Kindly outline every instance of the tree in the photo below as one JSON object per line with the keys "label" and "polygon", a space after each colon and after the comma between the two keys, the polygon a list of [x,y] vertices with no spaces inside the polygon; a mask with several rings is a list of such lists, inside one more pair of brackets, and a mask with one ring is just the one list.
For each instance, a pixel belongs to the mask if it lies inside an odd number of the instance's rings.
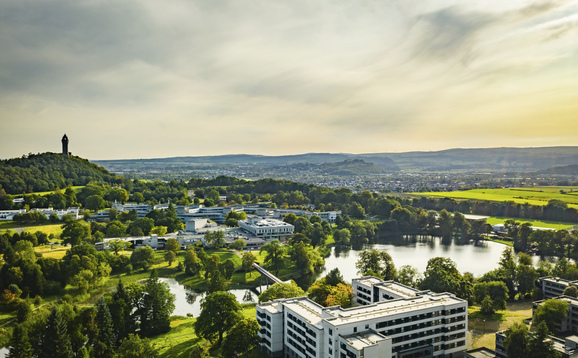
{"label": "tree", "polygon": [[527,326],[521,322],[516,322],[504,332],[506,337],[502,344],[506,350],[508,358],[526,358],[528,353],[528,340],[529,338]]}
{"label": "tree", "polygon": [[23,324],[17,324],[14,328],[11,338],[8,345],[8,351],[7,358],[33,358],[33,350],[29,339],[28,332],[26,328]]}
{"label": "tree", "polygon": [[166,252],[164,256],[165,261],[167,261],[168,262],[168,266],[171,266],[173,262],[178,260],[176,255],[174,251],[169,251],[171,250],[167,251]]}
{"label": "tree", "polygon": [[244,357],[248,357],[250,351],[257,346],[260,341],[260,338],[258,334],[260,327],[256,320],[253,318],[247,318],[238,322],[232,329],[228,331],[223,341],[222,352],[225,357],[235,357],[239,356]]}
{"label": "tree", "polygon": [[419,286],[420,289],[425,290],[429,289],[434,292],[456,292],[462,278],[458,270],[457,270],[455,262],[448,258],[436,257],[429,260],[424,273],[424,277]]}
{"label": "tree", "polygon": [[227,259],[222,265],[221,270],[223,271],[224,277],[228,280],[230,280],[235,270],[235,266],[233,260],[229,259]]}
{"label": "tree", "polygon": [[236,239],[234,242],[229,245],[230,248],[236,250],[242,250],[246,245],[245,240],[241,239]]}
{"label": "tree", "polygon": [[117,255],[118,255],[119,251],[123,251],[130,247],[130,242],[125,240],[119,239],[112,239],[106,242],[106,243],[111,250]]}
{"label": "tree", "polygon": [[238,323],[242,318],[241,307],[234,295],[226,292],[215,292],[206,296],[201,302],[201,313],[194,324],[195,330],[198,336],[209,340],[213,340],[218,337],[218,345],[220,346],[222,342],[224,333],[228,331]]}
{"label": "tree", "polygon": [[138,248],[134,250],[130,258],[131,263],[135,269],[141,268],[146,271],[154,262],[155,251],[149,246],[143,246],[145,247]]}
{"label": "tree", "polygon": [[167,231],[167,227],[165,226],[156,226],[151,229],[150,234],[155,234],[159,237],[163,237],[166,235]]}
{"label": "tree", "polygon": [[314,272],[314,263],[310,254],[310,248],[304,242],[300,242],[293,245],[291,252],[291,257],[299,271],[301,275],[305,276]]}
{"label": "tree", "polygon": [[39,358],[72,358],[73,355],[70,338],[67,331],[67,323],[63,318],[59,309],[54,305],[48,318],[46,326],[42,333],[42,336],[40,340],[40,351],[38,355]]}
{"label": "tree", "polygon": [[256,259],[255,255],[251,252],[244,252],[242,258],[242,266],[245,271],[245,272],[249,272],[251,277],[251,271],[253,263],[255,263]]}
{"label": "tree", "polygon": [[547,329],[551,332],[556,332],[556,325],[566,318],[568,310],[568,303],[564,301],[555,299],[548,299],[538,306],[538,308],[534,311],[533,322],[534,324],[538,324],[542,322],[546,323]]}
{"label": "tree", "polygon": [[275,275],[278,275],[279,271],[284,265],[284,259],[285,251],[283,247],[278,240],[274,240],[262,246],[261,247],[261,251],[265,251],[267,253],[264,262],[268,264],[270,269],[274,271]]}
{"label": "tree", "polygon": [[158,352],[152,345],[148,338],[141,339],[138,335],[133,334],[129,334],[129,336],[121,340],[119,348],[117,350],[117,358],[154,358],[158,357]]}
{"label": "tree", "polygon": [[358,274],[365,275],[371,270],[378,273],[386,280],[394,280],[397,275],[393,260],[387,252],[372,248],[367,250],[362,251],[359,255],[358,261],[356,263],[356,267],[358,271]]}
{"label": "tree", "polygon": [[345,228],[343,229],[339,229],[335,231],[333,235],[335,243],[338,245],[347,247],[350,246],[350,242],[351,234],[349,230]]}
{"label": "tree", "polygon": [[397,282],[410,287],[417,287],[419,280],[419,274],[418,269],[410,265],[404,265],[399,268],[397,278]]}
{"label": "tree", "polygon": [[339,268],[336,268],[332,270],[325,276],[325,279],[326,283],[330,285],[335,286],[340,283],[345,284],[346,284],[341,273],[340,272]]}
{"label": "tree", "polygon": [[535,282],[538,277],[537,273],[533,266],[523,264],[519,264],[516,270],[516,277],[518,284],[518,291],[521,297],[525,297],[527,295],[531,293]]}
{"label": "tree", "polygon": [[528,353],[527,357],[532,358],[558,358],[559,356],[558,352],[554,348],[554,344],[549,338],[550,331],[548,330],[547,323],[543,321],[539,322],[534,322],[533,327],[533,332],[530,334],[528,342]]}
{"label": "tree", "polygon": [[93,211],[97,211],[104,208],[105,206],[105,202],[103,198],[99,195],[94,195],[87,197],[85,200],[85,207]]}
{"label": "tree", "polygon": [[277,299],[282,298],[289,298],[305,296],[307,294],[292,280],[288,283],[276,283],[269,287],[269,288],[259,295],[259,302],[266,302]]}
{"label": "tree", "polygon": [[107,304],[102,296],[97,303],[96,307],[97,309],[97,313],[95,318],[98,328],[96,343],[94,349],[96,357],[103,357],[107,358],[114,357],[114,353],[113,349],[116,343],[116,336],[114,332],[114,328],[111,315]]}
{"label": "tree", "polygon": [[123,223],[117,220],[109,222],[106,226],[106,230],[105,235],[107,237],[122,237],[126,235],[126,228]]}
{"label": "tree", "polygon": [[575,286],[569,286],[564,289],[563,294],[564,295],[576,298],[577,296],[578,298],[578,288]]}
{"label": "tree", "polygon": [[140,318],[140,325],[141,331],[144,336],[150,336],[168,332],[170,329],[170,317],[175,307],[174,303],[175,297],[170,291],[168,285],[164,282],[159,281],[157,271],[152,269],[150,276],[145,285],[145,293],[142,299],[142,304],[138,311]]}
{"label": "tree", "polygon": [[180,244],[177,240],[176,238],[169,238],[166,242],[165,249],[173,252],[176,254],[180,249],[181,245]]}
{"label": "tree", "polygon": [[70,221],[62,225],[63,231],[60,237],[62,240],[63,244],[68,245],[75,246],[79,244],[84,240],[90,237],[90,227],[82,221]]}
{"label": "tree", "polygon": [[208,291],[210,293],[221,291],[225,291],[227,286],[227,283],[225,278],[223,274],[219,270],[215,270],[210,279],[210,283]]}
{"label": "tree", "polygon": [[198,257],[194,249],[190,249],[186,251],[185,256],[184,263],[185,267],[185,271],[188,275],[195,276],[199,274],[202,268],[202,263],[201,261]]}
{"label": "tree", "polygon": [[486,298],[490,298],[492,302],[493,308],[492,306],[493,311],[498,310],[502,310],[506,309],[506,300],[508,297],[508,289],[505,283],[501,281],[494,281],[490,282],[479,282],[474,285],[474,297],[477,302],[482,303]]}

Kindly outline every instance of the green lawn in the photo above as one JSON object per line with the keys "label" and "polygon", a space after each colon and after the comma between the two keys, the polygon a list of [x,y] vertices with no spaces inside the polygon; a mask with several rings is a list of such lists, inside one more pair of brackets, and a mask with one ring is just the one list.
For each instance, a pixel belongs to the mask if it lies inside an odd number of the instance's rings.
{"label": "green lawn", "polygon": [[[38,192],[28,193],[30,194],[34,194],[43,196],[56,192],[54,191],[46,191],[42,192]],[[73,188],[77,194],[81,189],[85,187],[86,186],[72,186],[72,190]],[[62,194],[67,189],[65,188],[61,189]]]}
{"label": "green lawn", "polygon": [[[152,338],[151,341],[154,347],[158,349],[160,358],[173,358],[184,357],[188,358],[190,350],[193,346],[200,343],[204,344],[208,343],[203,339],[196,336],[194,329],[194,323],[197,318],[188,318],[177,316],[173,316],[171,322],[171,331],[167,333]],[[249,318],[247,317],[255,318],[255,305],[244,305],[242,313],[244,317]],[[258,353],[255,353],[254,357],[259,357]]]}
{"label": "green lawn", "polygon": [[[414,195],[427,196],[446,197],[460,199],[469,199],[493,201],[513,201],[522,204],[526,203],[534,205],[547,205],[548,201],[554,199],[561,200],[567,203],[569,207],[578,208],[578,187],[535,187],[531,188],[517,188],[495,189],[475,189],[463,191],[445,192],[434,192],[412,193]],[[566,193],[560,193],[561,189]]]}
{"label": "green lawn", "polygon": [[533,227],[552,228],[558,230],[567,229],[571,228],[577,224],[552,221],[541,221],[537,220],[516,218],[500,217],[491,217],[487,219],[487,223],[493,225],[503,223],[507,220],[512,219],[521,224],[526,222],[531,223]]}

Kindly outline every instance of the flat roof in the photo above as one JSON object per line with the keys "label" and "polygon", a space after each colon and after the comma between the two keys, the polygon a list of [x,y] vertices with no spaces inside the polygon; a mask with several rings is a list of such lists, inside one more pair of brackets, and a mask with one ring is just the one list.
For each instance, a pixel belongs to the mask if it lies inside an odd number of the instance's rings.
{"label": "flat roof", "polygon": [[409,298],[415,297],[419,290],[415,289],[393,281],[385,282],[380,284],[376,285],[376,287],[404,297]]}
{"label": "flat roof", "polygon": [[374,332],[368,331],[349,335],[342,337],[350,345],[355,349],[359,351],[363,350],[364,348],[373,346],[377,344],[381,341],[388,340],[385,336]]}
{"label": "flat roof", "polygon": [[325,319],[335,325],[340,325],[374,318],[391,316],[405,313],[414,312],[418,313],[419,311],[431,308],[442,307],[449,305],[462,304],[467,304],[467,302],[448,293],[442,293],[444,294],[425,295],[412,298],[402,298],[393,300],[376,302],[370,305],[355,307],[344,309],[339,307],[335,309],[325,311],[325,313],[333,317],[328,317]]}
{"label": "flat roof", "polygon": [[466,351],[464,353],[472,357],[477,358],[495,358],[496,356],[496,352],[488,348],[484,347],[479,347],[481,348],[478,348]]}

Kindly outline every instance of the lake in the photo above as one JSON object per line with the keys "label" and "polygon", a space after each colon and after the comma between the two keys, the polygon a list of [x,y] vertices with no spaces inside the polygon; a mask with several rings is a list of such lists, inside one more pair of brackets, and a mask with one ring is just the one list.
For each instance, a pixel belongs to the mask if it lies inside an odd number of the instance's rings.
{"label": "lake", "polygon": [[[475,276],[479,276],[498,267],[501,255],[506,246],[502,244],[490,241],[481,241],[463,244],[459,244],[454,239],[447,242],[438,237],[422,237],[418,238],[405,238],[377,244],[367,245],[363,248],[374,248],[386,251],[392,258],[397,269],[404,265],[410,265],[418,269],[421,274],[425,271],[428,260],[435,257],[449,258],[455,262],[460,273],[470,272]],[[339,268],[346,282],[350,282],[353,278],[358,277],[355,265],[361,250],[339,250],[333,247],[330,256],[325,259],[325,270],[317,277],[321,277],[334,268]],[[533,257],[535,264],[539,262],[539,257]]]}

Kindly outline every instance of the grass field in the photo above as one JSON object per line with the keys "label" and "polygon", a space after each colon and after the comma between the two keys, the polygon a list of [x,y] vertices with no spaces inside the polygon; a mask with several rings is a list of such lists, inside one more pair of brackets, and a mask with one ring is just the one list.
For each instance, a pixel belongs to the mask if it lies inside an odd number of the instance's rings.
{"label": "grass field", "polygon": [[[24,227],[22,230],[31,233],[35,233],[36,231],[40,231],[45,233],[48,235],[53,234],[58,237],[62,232],[62,223],[58,224],[40,225]],[[0,223],[0,234],[18,228],[23,226],[12,221],[8,221]]]}
{"label": "grass field", "polygon": [[[43,196],[46,195],[56,192],[54,191],[46,191],[42,192],[38,192],[28,193],[30,194],[34,194]],[[73,189],[78,193],[84,186],[72,186],[72,190]],[[63,192],[67,188],[64,188],[60,190]]]}
{"label": "grass field", "polygon": [[541,221],[537,220],[516,218],[498,217],[491,217],[487,219],[487,223],[493,225],[503,223],[507,220],[512,219],[521,224],[524,223],[531,223],[533,227],[552,228],[558,230],[567,229],[571,228],[577,224],[552,221]]}
{"label": "grass field", "polygon": [[[531,188],[517,188],[495,189],[475,189],[463,191],[445,192],[435,192],[411,193],[415,195],[426,196],[446,197],[460,199],[469,199],[493,201],[513,201],[522,204],[527,203],[533,205],[547,205],[548,201],[554,199],[561,200],[567,203],[569,207],[578,208],[578,187],[535,187]],[[564,191],[564,194],[559,191]]]}
{"label": "grass field", "polygon": [[488,317],[481,314],[479,306],[470,306],[468,309],[468,328],[469,332],[468,341],[468,349],[482,347],[486,347],[490,349],[495,349],[495,332],[506,329],[514,324],[532,316],[532,301],[516,301],[507,303],[507,309],[504,311],[498,311],[493,315]]}

